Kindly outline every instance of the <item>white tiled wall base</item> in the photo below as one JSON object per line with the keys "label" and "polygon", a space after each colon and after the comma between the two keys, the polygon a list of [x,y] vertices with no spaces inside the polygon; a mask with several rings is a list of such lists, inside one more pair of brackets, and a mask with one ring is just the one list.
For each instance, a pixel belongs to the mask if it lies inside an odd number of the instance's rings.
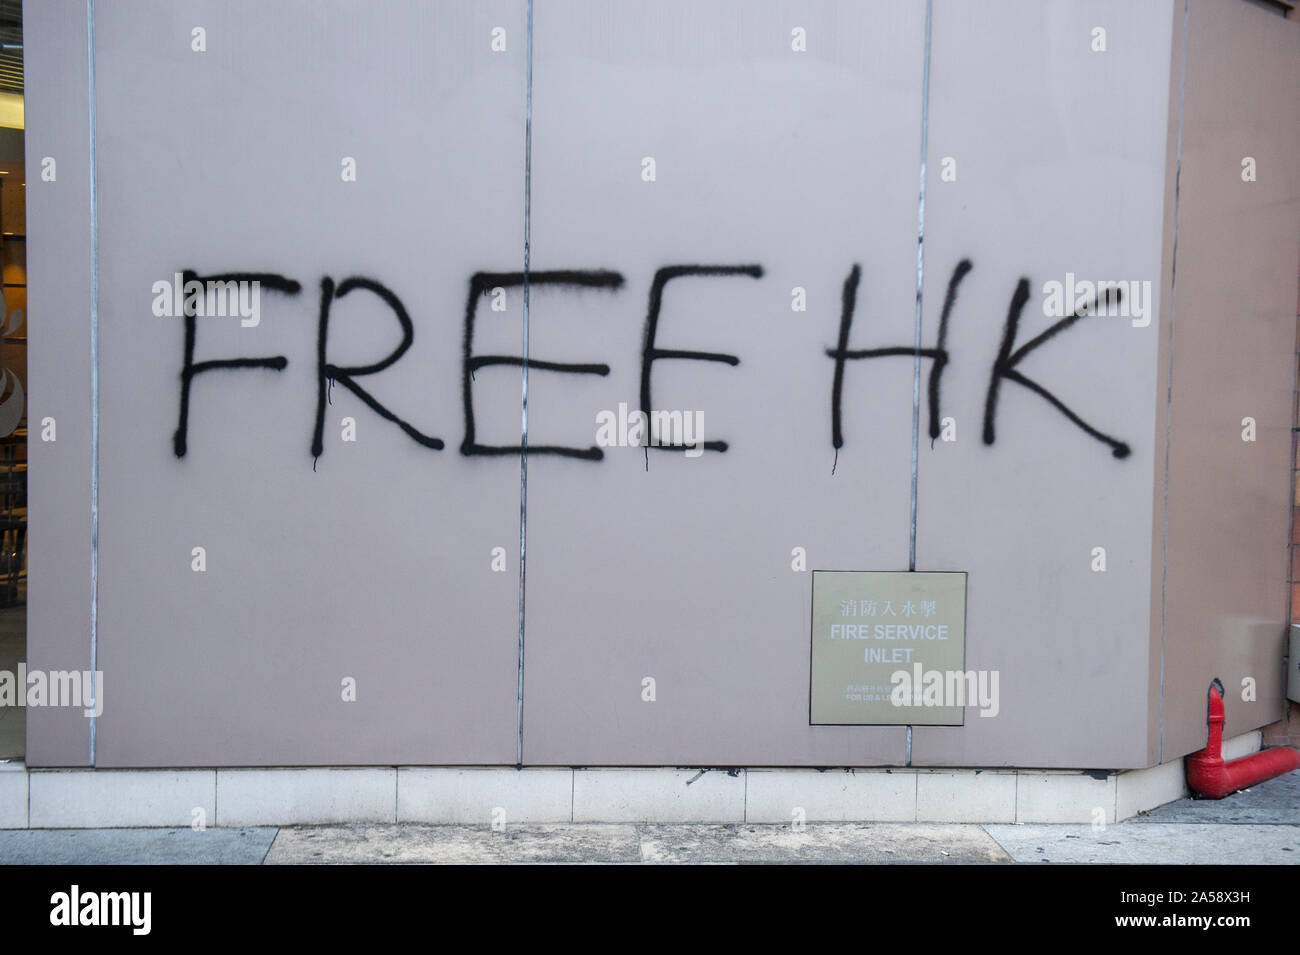
{"label": "white tiled wall base", "polygon": [[1186,785],[1184,760],[1178,760],[1147,769],[1122,773],[1116,780],[1116,818],[1122,820],[1187,795],[1191,792]]}
{"label": "white tiled wall base", "polygon": [[[159,770],[28,770],[19,762],[0,763],[0,828],[189,827],[200,821],[208,826],[370,823],[505,824],[614,822],[789,823],[801,818],[805,822],[1114,823],[1187,795],[1182,758],[1153,768],[1113,773],[1019,769],[933,769],[929,768],[696,770],[665,768],[426,768],[422,767]],[[1257,730],[1224,743],[1224,755],[1230,759],[1258,750],[1262,736]]]}
{"label": "white tiled wall base", "polygon": [[755,770],[746,771],[747,785],[745,821],[757,823],[791,823],[798,817],[808,822],[855,821],[867,819],[881,822],[916,821],[917,771],[905,769],[832,769],[821,772],[804,770]]}
{"label": "white tiled wall base", "polygon": [[365,823],[392,823],[396,821],[397,789],[397,770],[393,768],[310,768],[306,769],[248,769],[216,771],[217,826]]}
{"label": "white tiled wall base", "polygon": [[62,771],[36,771],[29,774],[29,827],[34,828],[132,827],[188,827],[198,821],[205,825],[214,825],[216,770],[177,770],[119,771],[66,770]]}
{"label": "white tiled wall base", "polygon": [[1063,771],[1044,771],[1036,773],[1021,770],[1017,775],[1016,823],[1107,824],[1115,821],[1116,778],[1118,774],[1093,774]]}
{"label": "white tiled wall base", "polygon": [[402,767],[398,769],[396,811],[400,822],[466,824],[567,823],[573,819],[574,772],[566,769],[458,768]]}
{"label": "white tiled wall base", "polygon": [[921,770],[917,775],[916,822],[1007,823],[1016,821],[1018,776],[1016,770]]}
{"label": "white tiled wall base", "polygon": [[745,818],[745,796],[746,780],[744,771],[736,771],[734,776],[727,770],[633,769],[610,768],[573,771],[573,822],[636,822],[652,820],[666,822],[743,822]]}

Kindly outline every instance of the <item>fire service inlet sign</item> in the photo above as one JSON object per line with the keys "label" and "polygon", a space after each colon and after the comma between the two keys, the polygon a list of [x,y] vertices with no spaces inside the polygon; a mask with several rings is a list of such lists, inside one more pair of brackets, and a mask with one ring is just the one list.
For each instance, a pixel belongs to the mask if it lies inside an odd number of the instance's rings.
{"label": "fire service inlet sign", "polygon": [[978,704],[978,681],[969,680],[964,668],[966,572],[869,572],[814,570],[812,576],[810,725],[964,725],[964,706]]}

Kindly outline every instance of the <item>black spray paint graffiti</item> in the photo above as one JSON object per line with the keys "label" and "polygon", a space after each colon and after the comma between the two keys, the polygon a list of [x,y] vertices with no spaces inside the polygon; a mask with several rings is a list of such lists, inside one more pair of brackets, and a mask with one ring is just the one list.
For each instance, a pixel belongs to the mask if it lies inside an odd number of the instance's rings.
{"label": "black spray paint graffiti", "polygon": [[[949,323],[960,283],[974,267],[968,258],[958,263],[949,281],[942,310],[936,348],[917,348],[913,345],[853,350],[847,348],[856,304],[856,294],[861,274],[860,266],[854,265],[843,287],[838,346],[825,352],[835,363],[832,390],[832,444],[837,453],[843,445],[841,406],[844,369],[847,360],[897,356],[929,358],[933,361],[928,381],[929,433],[932,443],[941,433],[940,396],[941,376],[950,358],[946,345]],[[985,406],[982,441],[988,446],[995,443],[995,419],[1001,379],[1011,380],[1040,395],[1085,432],[1111,447],[1115,458],[1126,458],[1131,451],[1128,445],[1091,427],[1046,389],[1017,371],[1015,366],[1031,352],[1081,319],[1097,311],[1092,302],[1053,325],[1012,353],[1021,313],[1029,297],[1029,280],[1023,277],[1018,283],[1009,310],[998,355],[993,365]],[[1123,293],[1121,288],[1108,289],[1108,306],[1118,303]]]}
{"label": "black spray paint graffiti", "polygon": [[[696,266],[683,265],[661,268],[655,273],[649,297],[649,305],[643,342],[640,384],[640,411],[648,417],[652,409],[650,379],[651,369],[654,361],[665,359],[683,359],[720,362],[733,366],[739,365],[739,357],[730,354],[658,348],[657,335],[664,289],[669,281],[688,276],[721,276],[746,275],[756,279],[763,277],[763,270],[759,265],[737,266]],[[707,440],[702,444],[705,450],[725,452],[729,444],[719,440]],[[664,450],[674,450],[672,446],[650,443],[646,445],[646,456],[651,446]]]}
{"label": "black spray paint graffiti", "polygon": [[[336,382],[348,389],[379,416],[398,425],[414,441],[435,451],[445,448],[443,440],[425,434],[387,408],[356,382],[357,378],[380,373],[395,364],[413,344],[415,326],[398,296],[375,280],[352,276],[337,285],[328,276],[321,280],[317,349],[317,409],[311,451],[314,461],[324,453],[324,416],[330,388]],[[844,445],[842,404],[844,373],[849,360],[907,356],[931,360],[928,382],[928,428],[932,443],[941,433],[940,395],[942,375],[951,358],[946,344],[949,324],[961,282],[974,267],[969,259],[962,259],[950,277],[942,309],[936,345],[929,349],[912,345],[857,349],[848,348],[862,272],[856,263],[843,284],[837,345],[824,351],[833,362],[831,405],[831,436],[836,455]],[[1044,387],[1018,371],[1016,366],[1031,352],[1095,311],[1090,305],[1061,320],[1014,351],[1020,316],[1029,297],[1029,279],[1021,278],[1015,289],[992,371],[984,409],[983,442],[994,445],[996,412],[1002,379],[1013,381],[1041,396],[1087,434],[1109,446],[1117,459],[1129,456],[1130,446],[1093,428]],[[372,292],[392,310],[402,330],[402,341],[385,359],[369,365],[341,366],[328,361],[328,335],[331,304],[356,289]],[[652,410],[651,371],[656,360],[681,359],[739,365],[737,355],[659,347],[658,332],[665,287],[670,281],[685,277],[763,277],[761,265],[677,265],[657,269],[652,282],[641,352],[640,407],[647,418]],[[471,276],[464,320],[462,392],[465,432],[459,449],[465,456],[498,456],[522,454],[522,445],[481,445],[476,439],[472,385],[476,370],[493,366],[524,367],[520,355],[474,355],[473,346],[474,323],[480,299],[493,289],[522,287],[523,272],[479,272]],[[186,309],[179,420],[173,440],[175,457],[186,456],[190,394],[195,375],[220,369],[284,369],[288,363],[286,356],[240,357],[195,362],[196,316]],[[625,284],[623,275],[610,270],[561,270],[529,273],[529,286],[617,290]],[[229,273],[202,277],[187,269],[183,281],[260,282],[262,288],[295,296],[302,288],[297,281],[272,273]],[[558,362],[528,357],[528,370],[606,376],[611,372],[607,364]],[[600,447],[581,448],[555,445],[529,445],[528,452],[597,461],[604,457]],[[704,441],[704,449],[725,453],[727,441]],[[1123,291],[1115,288],[1108,293],[1112,304]]]}
{"label": "black spray paint graffiti", "polygon": [[[1092,312],[1094,308],[1090,305],[1054,324],[1014,352],[1010,351],[1015,342],[1021,312],[1029,297],[1029,281],[1023,277],[1018,284],[1010,306],[998,355],[993,366],[985,408],[983,439],[985,444],[992,445],[995,439],[994,420],[1001,379],[1005,378],[1020,384],[1043,397],[1085,432],[1111,447],[1113,456],[1122,459],[1129,455],[1130,447],[1125,443],[1104,434],[1087,424],[1052,394],[1035,382],[1015,370],[1015,366],[1030,352]],[[1109,297],[1112,302],[1118,302],[1124,291],[1120,288],[1112,288]]]}
{"label": "black spray paint graffiti", "polygon": [[[441,439],[425,435],[384,406],[354,381],[356,377],[376,374],[393,365],[412,345],[414,334],[412,321],[397,296],[379,283],[363,278],[350,278],[335,287],[331,279],[327,276],[321,280],[321,298],[317,358],[318,402],[311,456],[316,460],[323,452],[323,428],[328,386],[336,381],[348,389],[384,419],[394,422],[417,443],[435,450],[441,450],[445,446]],[[402,342],[387,358],[371,365],[342,367],[327,362],[328,325],[331,303],[358,288],[368,290],[381,298],[396,315],[403,332]]]}
{"label": "black spray paint graffiti", "polygon": [[[196,331],[196,317],[193,309],[184,309],[185,337],[181,379],[180,404],[178,427],[173,437],[174,454],[183,458],[187,452],[188,418],[191,387],[194,377],[199,374],[219,369],[252,368],[267,368],[278,371],[287,367],[288,361],[285,356],[225,359],[194,362]],[[233,273],[201,277],[186,269],[182,278],[186,286],[192,281],[261,282],[260,288],[296,295],[302,289],[298,282],[279,275],[267,273]]]}
{"label": "black spray paint graffiti", "polygon": [[[477,444],[472,396],[472,383],[474,372],[481,368],[496,365],[523,367],[522,356],[490,355],[476,356],[472,353],[474,321],[479,299],[491,289],[521,287],[524,281],[523,272],[507,273],[478,272],[471,277],[465,319],[462,390],[465,422],[465,436],[460,449],[463,455],[508,455],[522,453],[522,446],[493,446]],[[624,282],[623,276],[610,270],[533,272],[529,274],[529,286],[546,286],[550,285],[611,290],[621,288]],[[535,359],[529,356],[528,369],[606,376],[610,370],[608,365],[595,363],[587,364],[561,363]],[[601,460],[603,451],[595,446],[585,449],[559,446],[529,445],[529,454],[551,454],[588,460]]]}

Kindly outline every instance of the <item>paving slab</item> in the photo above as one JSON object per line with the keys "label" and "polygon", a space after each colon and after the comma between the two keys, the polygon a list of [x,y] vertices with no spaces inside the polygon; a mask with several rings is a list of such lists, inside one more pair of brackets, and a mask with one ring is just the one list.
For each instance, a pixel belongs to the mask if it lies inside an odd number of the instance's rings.
{"label": "paving slab", "polygon": [[1128,822],[1095,831],[1089,826],[1043,825],[990,825],[983,827],[1017,863],[1202,864],[1300,864],[1300,826],[1235,824],[1139,823]]}
{"label": "paving slab", "polygon": [[499,832],[488,826],[388,824],[271,828],[148,829],[0,830],[0,864],[237,864],[462,863],[925,863],[1300,864],[1300,825],[1236,823],[1201,824],[1142,821],[1111,825],[1095,831],[1088,825],[855,824],[763,825],[566,824],[509,826]]}
{"label": "paving slab", "polygon": [[487,826],[389,825],[313,827],[290,827],[282,828],[265,860],[267,864],[436,863],[481,863],[640,862],[640,852],[635,825],[543,825],[510,827],[498,832]]}
{"label": "paving slab", "polygon": [[976,825],[809,825],[797,830],[787,825],[573,825],[508,827],[499,833],[488,827],[442,826],[394,826],[283,828],[267,858],[267,863],[337,863],[392,862],[455,863],[620,862],[703,863],[816,862],[1007,862],[1011,858]]}
{"label": "paving slab", "polygon": [[59,864],[76,865],[174,864],[260,864],[270,848],[276,832],[274,828],[208,829],[201,831],[185,829],[76,829],[0,830],[0,864],[13,865]]}
{"label": "paving slab", "polygon": [[639,826],[643,862],[673,863],[720,862],[741,863],[980,863],[1012,861],[1009,855],[977,825],[912,824],[809,824],[797,829],[789,825],[668,826]]}

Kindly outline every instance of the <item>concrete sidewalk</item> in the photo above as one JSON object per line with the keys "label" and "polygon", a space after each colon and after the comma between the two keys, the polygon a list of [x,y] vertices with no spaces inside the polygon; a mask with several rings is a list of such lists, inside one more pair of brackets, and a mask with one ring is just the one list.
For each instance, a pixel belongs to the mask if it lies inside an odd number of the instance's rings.
{"label": "concrete sidewalk", "polygon": [[487,826],[367,825],[228,829],[0,830],[0,864],[256,864],[385,863],[910,863],[951,863],[1292,864],[1300,862],[1300,770],[1219,801],[1183,799],[1123,823],[1098,828],[1076,825],[977,825],[856,823],[791,825],[725,825],[591,824],[509,826],[498,832]]}

